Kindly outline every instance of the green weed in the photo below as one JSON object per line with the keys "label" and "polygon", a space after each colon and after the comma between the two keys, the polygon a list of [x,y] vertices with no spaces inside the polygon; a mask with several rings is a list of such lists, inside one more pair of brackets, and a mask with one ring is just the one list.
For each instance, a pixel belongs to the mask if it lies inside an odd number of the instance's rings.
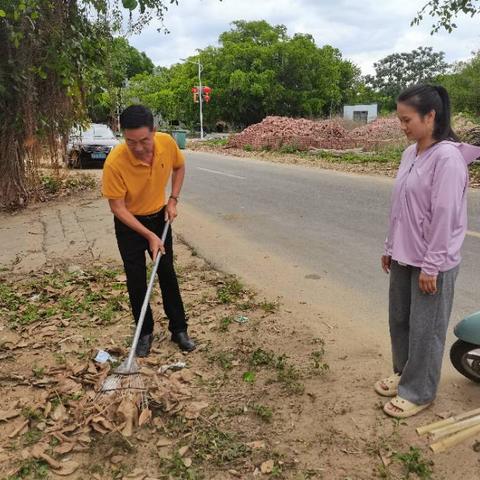
{"label": "green weed", "polygon": [[422,458],[422,452],[418,448],[414,447],[410,447],[409,451],[405,453],[398,453],[393,456],[403,464],[405,474],[407,479],[410,478],[410,474],[415,474],[419,479],[424,480],[428,480],[432,478],[432,471],[431,467],[433,464],[433,462],[426,460]]}
{"label": "green weed", "polygon": [[226,304],[231,303],[239,297],[244,291],[244,287],[240,281],[234,277],[225,282],[225,284],[217,290],[217,297],[220,303]]}
{"label": "green weed", "polygon": [[260,404],[254,404],[252,407],[253,412],[265,422],[270,423],[273,417],[273,412],[271,408],[267,406]]}

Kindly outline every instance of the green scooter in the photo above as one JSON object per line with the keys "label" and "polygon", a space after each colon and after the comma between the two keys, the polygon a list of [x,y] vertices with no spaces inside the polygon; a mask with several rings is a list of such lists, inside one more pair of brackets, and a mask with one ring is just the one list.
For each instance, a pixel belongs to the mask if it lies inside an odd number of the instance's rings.
{"label": "green scooter", "polygon": [[457,371],[474,382],[480,382],[480,312],[476,313],[466,317],[455,326],[454,330],[454,334],[459,339],[455,341],[450,350],[450,358],[453,365]]}

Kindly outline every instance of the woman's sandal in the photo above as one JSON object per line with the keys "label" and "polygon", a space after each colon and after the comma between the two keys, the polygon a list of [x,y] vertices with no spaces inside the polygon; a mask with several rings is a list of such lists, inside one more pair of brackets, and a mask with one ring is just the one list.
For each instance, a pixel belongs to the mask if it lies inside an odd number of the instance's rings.
{"label": "woman's sandal", "polygon": [[431,405],[431,403],[426,404],[422,405],[417,405],[409,401],[398,396],[397,396],[385,404],[383,409],[386,414],[392,417],[397,418],[406,418],[415,415],[425,409]]}
{"label": "woman's sandal", "polygon": [[374,388],[377,393],[383,396],[389,397],[393,397],[397,395],[399,382],[400,382],[400,374],[395,374],[391,376],[378,381],[375,383]]}

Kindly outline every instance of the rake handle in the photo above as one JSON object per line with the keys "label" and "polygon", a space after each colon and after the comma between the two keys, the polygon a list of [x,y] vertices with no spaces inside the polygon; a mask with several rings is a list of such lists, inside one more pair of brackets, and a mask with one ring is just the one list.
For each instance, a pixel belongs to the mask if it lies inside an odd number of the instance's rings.
{"label": "rake handle", "polygon": [[[134,359],[136,350],[144,322],[155,279],[162,253],[158,251],[150,277],[146,293],[137,325],[127,361],[126,370],[130,370]],[[164,245],[170,224],[167,219],[163,230],[161,240]]]}

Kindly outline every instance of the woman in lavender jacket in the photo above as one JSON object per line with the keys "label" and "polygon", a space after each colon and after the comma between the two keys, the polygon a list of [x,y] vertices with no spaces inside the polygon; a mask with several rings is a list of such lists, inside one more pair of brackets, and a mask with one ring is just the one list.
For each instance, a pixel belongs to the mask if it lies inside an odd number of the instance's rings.
{"label": "woman in lavender jacket", "polygon": [[401,419],[414,415],[429,406],[435,398],[439,382],[447,328],[452,308],[455,282],[461,260],[460,252],[467,229],[467,206],[468,164],[480,156],[480,147],[459,143],[451,128],[448,92],[441,86],[419,85],[406,89],[397,99],[397,112],[402,128],[408,139],[417,142],[405,149],[394,186],[388,234],[385,245],[385,252],[381,260],[383,270],[390,275],[389,306],[389,319],[394,375],[377,382],[374,389],[382,396],[394,397],[383,407],[386,414]]}

